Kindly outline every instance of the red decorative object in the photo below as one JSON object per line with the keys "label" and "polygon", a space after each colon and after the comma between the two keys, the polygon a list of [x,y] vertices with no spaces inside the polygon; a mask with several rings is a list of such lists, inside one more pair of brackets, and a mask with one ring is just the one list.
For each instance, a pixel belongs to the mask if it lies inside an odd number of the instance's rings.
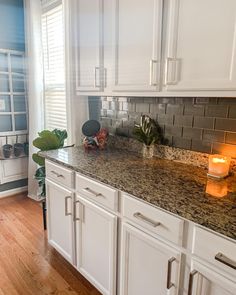
{"label": "red decorative object", "polygon": [[108,135],[108,130],[107,130],[103,128],[94,136],[92,137],[85,137],[83,141],[83,144],[86,149],[96,149],[98,148],[102,150],[103,149],[106,147]]}

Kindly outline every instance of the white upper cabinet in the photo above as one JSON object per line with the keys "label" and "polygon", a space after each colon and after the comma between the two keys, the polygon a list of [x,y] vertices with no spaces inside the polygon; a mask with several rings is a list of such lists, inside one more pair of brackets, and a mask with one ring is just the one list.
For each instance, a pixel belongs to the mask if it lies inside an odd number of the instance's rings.
{"label": "white upper cabinet", "polygon": [[167,91],[196,91],[231,90],[236,90],[236,0],[167,0],[167,42],[165,58],[165,77],[164,82]]}
{"label": "white upper cabinet", "polygon": [[114,10],[113,53],[113,91],[158,91],[160,84],[160,71],[161,49],[162,8],[162,0],[150,0],[146,1],[142,0],[114,0]]}
{"label": "white upper cabinet", "polygon": [[74,1],[75,5],[75,13],[74,11],[75,25],[76,50],[75,54],[76,58],[76,90],[83,92],[89,92],[100,91],[102,88],[102,78],[101,76],[103,72],[102,57],[103,53],[102,48],[102,22],[103,0],[78,0]]}
{"label": "white upper cabinet", "polygon": [[74,25],[76,43],[75,52],[76,91],[88,95],[118,95],[122,92],[132,95],[180,95],[236,96],[236,0],[230,0],[98,0],[73,0],[75,7],[73,11]]}

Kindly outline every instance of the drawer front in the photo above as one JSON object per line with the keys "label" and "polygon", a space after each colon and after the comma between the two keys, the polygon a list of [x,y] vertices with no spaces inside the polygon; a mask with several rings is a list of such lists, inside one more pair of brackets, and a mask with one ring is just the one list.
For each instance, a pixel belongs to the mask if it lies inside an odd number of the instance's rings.
{"label": "drawer front", "polygon": [[123,216],[142,227],[170,241],[179,245],[182,245],[183,233],[183,228],[184,222],[183,220],[147,204],[146,204],[131,197],[123,194],[122,203],[122,212]]}
{"label": "drawer front", "polygon": [[199,227],[195,226],[194,233],[193,254],[209,263],[213,265],[218,269],[233,275],[236,282],[236,243],[218,235],[210,232]]}
{"label": "drawer front", "polygon": [[117,190],[90,179],[79,174],[76,174],[76,190],[79,194],[80,193],[88,198],[92,201],[97,203],[116,212],[118,209],[118,192]]}
{"label": "drawer front", "polygon": [[71,170],[63,167],[61,166],[48,161],[46,161],[46,177],[51,180],[61,185],[65,186],[69,188],[74,188],[74,171]]}

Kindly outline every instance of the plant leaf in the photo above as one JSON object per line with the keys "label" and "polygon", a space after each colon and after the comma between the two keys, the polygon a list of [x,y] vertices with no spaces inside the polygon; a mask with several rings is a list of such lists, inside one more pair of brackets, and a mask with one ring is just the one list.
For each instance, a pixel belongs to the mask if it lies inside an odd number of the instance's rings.
{"label": "plant leaf", "polygon": [[64,142],[65,140],[68,136],[67,131],[65,130],[54,129],[52,132],[54,133],[52,134],[55,134],[59,140],[59,144],[60,146],[58,147],[62,147],[64,146]]}
{"label": "plant leaf", "polygon": [[60,141],[56,135],[50,131],[46,130],[39,133],[39,137],[37,138],[33,141],[33,145],[42,151],[45,151],[59,148],[60,146]]}
{"label": "plant leaf", "polygon": [[45,164],[45,159],[37,154],[38,153],[34,153],[32,156],[33,161],[39,165],[40,166],[44,166]]}

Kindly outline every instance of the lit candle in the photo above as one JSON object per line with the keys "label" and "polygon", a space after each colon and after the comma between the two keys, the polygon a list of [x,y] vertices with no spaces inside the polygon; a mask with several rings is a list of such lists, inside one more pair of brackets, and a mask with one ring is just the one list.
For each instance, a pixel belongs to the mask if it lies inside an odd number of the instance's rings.
{"label": "lit candle", "polygon": [[222,178],[226,177],[229,173],[229,170],[231,158],[226,156],[218,155],[210,155],[209,158],[209,168],[208,175],[214,177],[218,178]]}

